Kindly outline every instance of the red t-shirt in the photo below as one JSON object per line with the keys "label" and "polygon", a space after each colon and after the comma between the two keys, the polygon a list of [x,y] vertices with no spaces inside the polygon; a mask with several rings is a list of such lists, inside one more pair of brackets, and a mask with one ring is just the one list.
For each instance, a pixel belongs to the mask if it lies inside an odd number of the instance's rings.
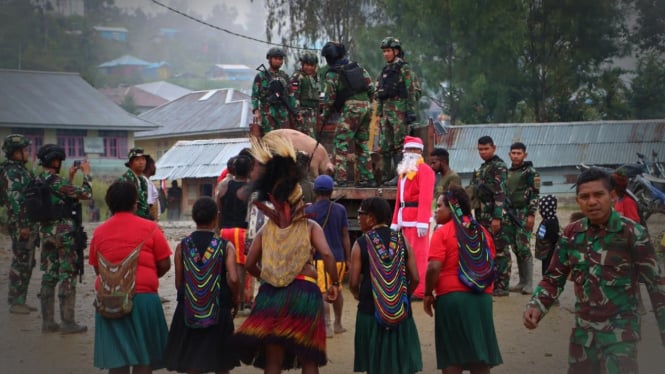
{"label": "red t-shirt", "polygon": [[632,220],[636,222],[636,223],[640,223],[640,218],[636,202],[629,196],[625,195],[624,197],[616,199],[614,205],[614,209],[623,216]]}
{"label": "red t-shirt", "polygon": [[[115,214],[95,230],[90,244],[89,257],[89,264],[95,267],[98,266],[97,252],[99,251],[109,262],[116,263],[122,261],[138,245],[145,240],[139,254],[136,278],[135,293],[154,293],[158,291],[159,283],[157,273],[157,262],[170,257],[172,252],[165,237],[155,222],[141,218],[129,212],[121,212]],[[98,288],[99,281],[97,278],[94,287]]]}
{"label": "red t-shirt", "polygon": [[[440,227],[434,232],[430,242],[430,246],[428,260],[442,261],[442,266],[437,284],[435,288],[436,295],[441,295],[453,292],[471,292],[471,290],[460,281],[458,276],[459,266],[459,253],[458,242],[455,230],[455,225],[452,220]],[[495,247],[490,234],[481,226],[489,243],[489,245],[492,257],[495,258]],[[493,284],[485,289],[485,293],[493,293]]]}

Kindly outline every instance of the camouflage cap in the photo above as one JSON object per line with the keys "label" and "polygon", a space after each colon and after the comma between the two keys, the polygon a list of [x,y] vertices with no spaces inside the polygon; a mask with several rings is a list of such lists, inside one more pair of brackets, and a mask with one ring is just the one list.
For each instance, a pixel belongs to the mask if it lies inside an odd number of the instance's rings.
{"label": "camouflage cap", "polygon": [[26,137],[20,134],[11,134],[6,137],[3,142],[2,149],[8,157],[17,149],[22,149],[29,146],[32,143]]}
{"label": "camouflage cap", "polygon": [[129,165],[132,159],[138,157],[145,157],[150,155],[146,154],[145,154],[143,149],[138,147],[137,147],[130,149],[130,150],[128,154],[128,162],[125,163],[125,166],[129,167]]}

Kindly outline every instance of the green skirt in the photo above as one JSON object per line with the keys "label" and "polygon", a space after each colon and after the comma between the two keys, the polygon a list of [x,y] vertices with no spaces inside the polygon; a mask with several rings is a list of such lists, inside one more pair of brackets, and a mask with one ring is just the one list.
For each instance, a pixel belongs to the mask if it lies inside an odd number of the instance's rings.
{"label": "green skirt", "polygon": [[127,316],[117,319],[106,319],[96,312],[95,317],[94,368],[107,369],[141,365],[150,366],[154,369],[163,368],[163,353],[168,337],[168,330],[162,306],[158,294],[154,293],[142,293],[134,295],[132,312]]}
{"label": "green skirt", "polygon": [[436,300],[435,317],[435,340],[437,356],[437,369],[444,369],[450,366],[461,366],[465,369],[469,369],[468,365],[476,363],[483,363],[491,367],[501,364],[502,360],[497,341],[493,320],[493,303],[492,296],[488,294],[477,294],[466,292],[454,292],[439,296]]}
{"label": "green skirt", "polygon": [[422,358],[418,332],[412,314],[396,327],[389,330],[379,325],[373,314],[358,312],[356,317],[354,363],[354,372],[366,372],[370,374],[409,374],[423,371]]}

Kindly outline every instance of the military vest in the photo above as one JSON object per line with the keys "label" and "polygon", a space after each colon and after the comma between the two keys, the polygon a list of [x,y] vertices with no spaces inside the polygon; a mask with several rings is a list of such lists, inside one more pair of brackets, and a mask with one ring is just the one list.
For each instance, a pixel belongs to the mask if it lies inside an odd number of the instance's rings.
{"label": "military vest", "polygon": [[297,84],[299,88],[299,96],[297,97],[302,107],[315,108],[318,106],[320,93],[320,89],[318,80],[314,77],[306,75],[302,72],[298,72],[298,75],[292,84],[292,85]]}
{"label": "military vest", "polygon": [[517,209],[527,207],[529,200],[529,178],[530,168],[526,167],[521,167],[515,170],[508,169],[508,176],[506,182],[506,194],[509,198],[511,203],[511,208],[515,208]]}
{"label": "military vest", "polygon": [[385,65],[379,78],[377,89],[377,97],[382,100],[394,98],[407,98],[407,91],[405,83],[401,76],[401,72],[402,66],[406,64],[404,61],[400,60],[399,61]]}

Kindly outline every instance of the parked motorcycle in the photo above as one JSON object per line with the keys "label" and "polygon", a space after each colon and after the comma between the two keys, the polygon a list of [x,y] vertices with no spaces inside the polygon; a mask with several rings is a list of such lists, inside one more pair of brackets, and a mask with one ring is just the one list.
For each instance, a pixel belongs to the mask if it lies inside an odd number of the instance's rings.
{"label": "parked motorcycle", "polygon": [[665,185],[665,179],[659,178],[646,174],[639,174],[631,182],[629,186],[635,199],[638,204],[638,208],[645,222],[652,214],[656,213],[665,214],[665,193],[654,184]]}

